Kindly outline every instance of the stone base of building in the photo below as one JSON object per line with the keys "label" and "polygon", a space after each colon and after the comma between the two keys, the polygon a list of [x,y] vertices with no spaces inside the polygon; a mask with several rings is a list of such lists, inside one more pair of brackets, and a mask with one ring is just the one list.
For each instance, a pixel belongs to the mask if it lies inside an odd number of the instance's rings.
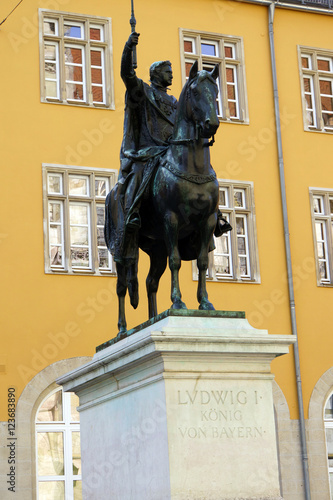
{"label": "stone base of building", "polygon": [[241,314],[220,312],[209,313],[194,311],[179,312],[170,310],[131,335],[98,351],[92,361],[57,380],[68,391],[76,392],[80,399],[83,493],[84,500],[112,499],[118,500],[281,500],[273,404],[271,363],[274,358],[286,353],[294,338],[289,335],[269,335],[267,331],[254,329]]}

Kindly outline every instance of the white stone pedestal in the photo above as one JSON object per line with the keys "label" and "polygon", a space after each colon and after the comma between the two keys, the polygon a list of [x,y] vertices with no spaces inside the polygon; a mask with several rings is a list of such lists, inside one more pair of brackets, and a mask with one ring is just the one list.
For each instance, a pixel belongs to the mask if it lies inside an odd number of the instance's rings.
{"label": "white stone pedestal", "polygon": [[280,493],[272,392],[272,378],[270,363],[275,357],[288,352],[288,347],[295,339],[289,335],[269,335],[266,331],[253,329],[240,313],[226,313],[215,311],[213,315],[197,311],[170,311],[161,314],[158,320],[124,339],[99,351],[90,363],[58,379],[65,391],[75,391],[80,397],[80,408],[83,480],[83,498],[89,500],[276,500],[281,498]]}

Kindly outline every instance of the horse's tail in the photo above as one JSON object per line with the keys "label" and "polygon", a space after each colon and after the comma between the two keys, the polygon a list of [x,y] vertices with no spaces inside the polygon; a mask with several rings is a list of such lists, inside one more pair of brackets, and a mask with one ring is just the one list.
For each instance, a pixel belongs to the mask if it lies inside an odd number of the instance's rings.
{"label": "horse's tail", "polygon": [[109,192],[105,200],[105,216],[104,233],[104,237],[106,244],[107,248],[111,251],[111,192]]}

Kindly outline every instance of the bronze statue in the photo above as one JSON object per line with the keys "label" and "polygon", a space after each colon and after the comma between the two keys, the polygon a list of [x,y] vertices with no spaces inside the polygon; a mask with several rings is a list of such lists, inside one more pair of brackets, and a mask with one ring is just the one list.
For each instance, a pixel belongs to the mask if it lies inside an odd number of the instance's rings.
{"label": "bronze statue", "polygon": [[167,88],[173,80],[170,61],[154,63],[150,70],[151,82],[150,86],[138,79],[132,65],[132,51],[138,42],[138,34],[133,32],[126,43],[121,64],[121,74],[127,89],[123,141],[121,149],[121,167],[118,182],[106,198],[105,241],[116,263],[118,277],[117,284],[117,293],[119,301],[119,336],[126,334],[126,326],[124,300],[128,288],[132,306],[136,308],[138,304],[138,292],[137,271],[139,247],[150,256],[151,263],[149,273],[146,281],[150,318],[157,315],[156,295],[160,278],[165,270],[168,256],[172,279],[171,290],[172,309],[187,308],[181,298],[178,276],[182,260],[197,260],[199,276],[197,297],[200,309],[206,310],[215,309],[208,299],[206,287],[206,275],[208,264],[208,252],[214,249],[213,234],[217,236],[231,229],[218,210],[219,187],[215,172],[210,164],[209,148],[212,144],[219,124],[216,108],[218,65],[210,72],[199,71],[197,62],[192,66],[188,81],[184,87],[177,106],[175,98],[167,94]]}

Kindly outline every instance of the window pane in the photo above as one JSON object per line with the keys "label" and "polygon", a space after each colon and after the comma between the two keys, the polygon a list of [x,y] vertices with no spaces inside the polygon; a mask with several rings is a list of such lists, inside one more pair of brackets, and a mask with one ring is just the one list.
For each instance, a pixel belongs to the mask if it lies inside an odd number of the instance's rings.
{"label": "window pane", "polygon": [[80,66],[75,66],[68,64],[65,67],[66,82],[67,81],[83,82],[83,74],[82,67]]}
{"label": "window pane", "polygon": [[72,457],[73,471],[73,475],[81,475],[82,471],[81,470],[81,459],[80,438],[80,432],[72,432]]}
{"label": "window pane", "polygon": [[187,52],[191,53],[195,53],[194,46],[195,48],[194,41],[190,40],[184,40],[184,51]]}
{"label": "window pane", "polygon": [[83,49],[79,48],[69,47],[71,46],[66,46],[65,49],[65,62],[67,63],[82,64],[82,62],[83,54],[82,56]]}
{"label": "window pane", "polygon": [[185,67],[186,77],[189,77],[190,71],[193,63],[191,62],[185,62]]}
{"label": "window pane", "polygon": [[219,204],[223,206],[228,206],[228,195],[227,190],[221,189],[219,191]]}
{"label": "window pane", "polygon": [[90,40],[96,40],[101,41],[101,28],[93,27],[91,27],[90,30]]}
{"label": "window pane", "polygon": [[45,62],[45,78],[56,80],[57,76],[57,68],[56,63]]}
{"label": "window pane", "polygon": [[104,233],[104,227],[97,227],[97,245],[100,246],[105,246]]}
{"label": "window pane", "polygon": [[238,253],[242,255],[246,254],[246,245],[245,238],[241,237],[238,237],[237,239]]}
{"label": "window pane", "polygon": [[87,227],[83,227],[71,226],[70,231],[71,245],[80,245],[80,246],[84,245],[88,245],[88,229]]}
{"label": "window pane", "polygon": [[66,91],[67,99],[77,100],[81,100],[82,101],[84,97],[83,90],[83,86],[84,85],[67,83],[66,86]]}
{"label": "window pane", "polygon": [[50,45],[51,44],[45,44],[44,48],[45,52],[45,60],[52,61],[56,61],[56,47],[54,44]]}
{"label": "window pane", "polygon": [[109,185],[108,180],[107,178],[95,178],[95,194],[96,196],[105,197],[109,189]]}
{"label": "window pane", "polygon": [[92,84],[93,83],[97,83],[102,84],[103,80],[102,79],[102,70],[98,68],[92,68],[91,73]]}
{"label": "window pane", "polygon": [[102,102],[104,101],[103,96],[103,87],[99,86],[93,86],[92,88],[93,98],[93,102]]}
{"label": "window pane", "polygon": [[333,419],[333,394],[332,394],[327,401],[324,411],[324,418],[327,419]]}
{"label": "window pane", "polygon": [[98,248],[99,267],[100,268],[109,268],[109,254],[108,250],[104,248],[100,248],[99,250]]}
{"label": "window pane", "polygon": [[317,243],[317,248],[318,258],[322,259],[326,258],[325,251],[325,247],[323,243]]}
{"label": "window pane", "polygon": [[234,99],[236,98],[235,91],[235,86],[231,85],[227,85],[227,91],[228,99],[236,100]]}
{"label": "window pane", "polygon": [[50,246],[50,265],[53,266],[61,266],[62,264],[62,247],[60,246]]}
{"label": "window pane", "polygon": [[50,225],[49,235],[50,245],[60,245],[62,241],[62,229],[60,225]]}
{"label": "window pane", "polygon": [[305,68],[309,68],[309,61],[308,57],[302,57],[301,59],[302,63],[302,67]]}
{"label": "window pane", "polygon": [[333,99],[330,97],[325,97],[321,96],[321,100],[322,110],[329,111],[333,111]]}
{"label": "window pane", "polygon": [[316,222],[315,226],[316,230],[316,235],[317,241],[324,241],[324,226],[322,222]]}
{"label": "window pane", "polygon": [[233,47],[231,46],[226,46],[224,47],[225,53],[225,57],[230,58],[234,58]]}
{"label": "window pane", "polygon": [[244,197],[244,192],[241,190],[234,190],[234,201],[235,207],[241,207],[245,208]]}
{"label": "window pane", "polygon": [[217,55],[216,50],[217,49],[216,46],[207,42],[202,42],[201,45],[201,50],[203,55],[214,56],[216,56]]}
{"label": "window pane", "polygon": [[64,475],[64,461],[63,432],[38,432],[37,435],[38,459],[38,475]]}
{"label": "window pane", "polygon": [[328,455],[333,455],[333,428],[326,428],[325,433],[326,431],[326,439],[327,449]]}
{"label": "window pane", "polygon": [[322,199],[321,197],[315,197],[313,198],[314,208],[314,212],[317,213],[323,213],[322,206],[323,206]]}
{"label": "window pane", "polygon": [[247,260],[245,257],[240,257],[239,260],[240,274],[241,276],[245,276],[248,275]]}
{"label": "window pane", "polygon": [[328,276],[326,262],[324,261],[320,262],[319,263],[319,268],[320,278],[323,280],[327,280]]}
{"label": "window pane", "polygon": [[91,50],[91,65],[94,66],[102,66],[101,51],[97,50]]}
{"label": "window pane", "polygon": [[96,206],[97,224],[99,225],[103,225],[104,227],[105,213],[105,209],[104,205],[98,204]]}
{"label": "window pane", "polygon": [[82,481],[75,481],[73,482],[74,494],[74,500],[82,500]]}
{"label": "window pane", "polygon": [[320,92],[321,94],[325,94],[332,95],[332,82],[329,80],[321,80],[319,81],[320,87]]}
{"label": "window pane", "polygon": [[87,205],[79,204],[74,204],[74,203],[70,205],[70,222],[71,226],[73,224],[84,225],[88,224],[88,207]]}
{"label": "window pane", "polygon": [[230,262],[229,257],[226,256],[216,255],[215,254],[214,259],[215,269],[217,274],[226,274],[230,275],[231,274],[230,269]]}
{"label": "window pane", "polygon": [[62,397],[62,392],[63,391],[59,390],[44,401],[38,412],[37,417],[37,421],[42,422],[61,421],[63,420]]}
{"label": "window pane", "polygon": [[38,489],[39,491],[38,496],[38,500],[65,500],[65,496],[64,483],[63,481],[49,481],[45,482],[38,482]]}
{"label": "window pane", "polygon": [[304,88],[305,92],[311,92],[311,82],[309,78],[305,78],[303,79],[304,83]]}
{"label": "window pane", "polygon": [[322,71],[330,71],[330,62],[329,60],[319,59],[318,57],[317,61],[318,65],[318,69]]}
{"label": "window pane", "polygon": [[50,174],[48,174],[48,192],[52,194],[61,194],[62,192],[62,176],[58,175]]}
{"label": "window pane", "polygon": [[232,68],[226,68],[226,76],[227,82],[235,82],[234,73],[234,69]]}
{"label": "window pane", "polygon": [[237,234],[239,235],[243,235],[245,234],[244,219],[239,217],[236,217],[236,226]]}
{"label": "window pane", "polygon": [[83,26],[77,26],[73,24],[67,23],[65,24],[64,25],[64,35],[68,37],[77,38],[81,39],[82,37],[83,39]]}
{"label": "window pane", "polygon": [[89,187],[88,177],[76,177],[70,176],[69,179],[69,194],[72,195],[87,195],[89,194],[88,185]]}
{"label": "window pane", "polygon": [[89,267],[89,249],[85,248],[71,248],[71,257],[72,265],[75,267]]}
{"label": "window pane", "polygon": [[79,397],[74,393],[70,393],[71,414],[71,421],[73,422],[77,422],[80,420],[79,415],[79,411],[78,413],[77,408],[79,405]]}
{"label": "window pane", "polygon": [[329,199],[330,209],[330,214],[333,215],[333,198],[331,198]]}
{"label": "window pane", "polygon": [[53,35],[57,34],[57,22],[58,21],[49,19],[50,20],[45,19],[43,24],[44,26],[44,33],[49,35]]}

